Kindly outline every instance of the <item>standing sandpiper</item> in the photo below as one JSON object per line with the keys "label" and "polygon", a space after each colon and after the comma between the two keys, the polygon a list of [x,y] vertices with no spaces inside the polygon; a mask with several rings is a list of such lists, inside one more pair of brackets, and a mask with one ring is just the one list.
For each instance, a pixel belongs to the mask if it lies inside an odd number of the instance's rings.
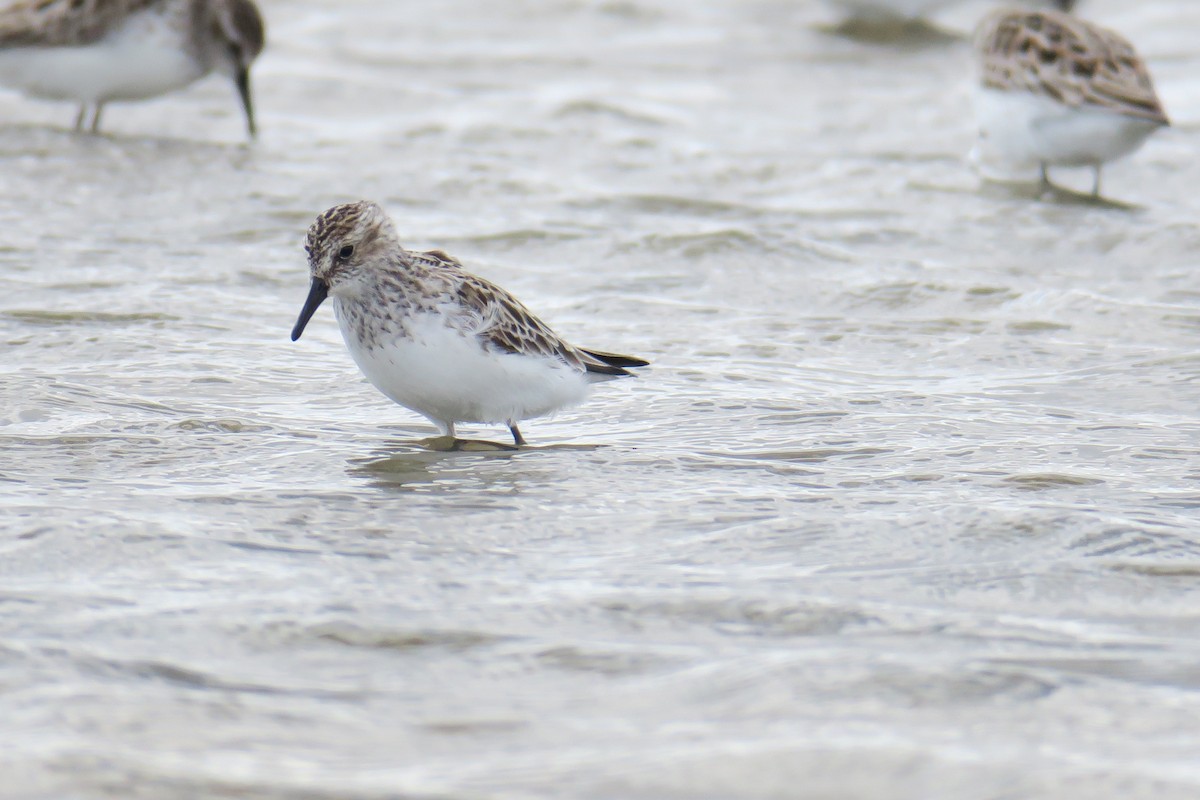
{"label": "standing sandpiper", "polygon": [[393,401],[425,416],[452,438],[456,422],[507,424],[517,445],[526,444],[516,424],[522,420],[542,416],[584,401],[589,383],[633,375],[626,368],[647,365],[642,359],[574,347],[559,337],[507,291],[467,272],[459,261],[441,251],[416,252],[403,249],[392,222],[378,205],[365,201],[333,207],[318,217],[308,231],[306,247],[312,279],[310,291],[290,338],[297,340],[320,303],[331,296],[342,335],[355,361],[368,380]]}
{"label": "standing sandpiper", "polygon": [[256,133],[248,70],[264,46],[264,23],[253,0],[19,0],[0,8],[0,82],[38,98],[75,101],[80,104],[75,127],[82,131],[91,109],[90,130],[97,133],[104,104],[110,101],[139,100],[154,97],[186,86],[214,71],[230,76],[239,92],[251,137]]}
{"label": "standing sandpiper", "polygon": [[1048,166],[1091,167],[1094,171],[1093,196],[1099,196],[1101,165],[1136,151],[1150,134],[1170,124],[1152,84],[1148,69],[1129,42],[1116,33],[1073,16],[1056,12],[1008,10],[994,13],[982,21],[976,35],[976,54],[980,70],[980,83],[976,95],[976,112],[979,124],[979,144],[975,153],[983,160],[991,157],[1021,168],[1038,167],[1043,186],[1049,186]]}

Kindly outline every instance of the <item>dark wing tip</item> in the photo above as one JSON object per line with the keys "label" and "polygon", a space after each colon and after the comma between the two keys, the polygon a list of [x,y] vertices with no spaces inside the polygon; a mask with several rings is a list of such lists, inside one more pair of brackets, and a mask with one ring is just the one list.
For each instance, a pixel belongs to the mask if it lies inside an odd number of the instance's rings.
{"label": "dark wing tip", "polygon": [[[630,356],[580,348],[582,352],[610,367],[619,368],[618,372],[605,374],[632,374],[621,368],[630,367],[642,367],[651,364],[648,360]],[[593,370],[589,364],[589,371],[604,372],[599,369]]]}

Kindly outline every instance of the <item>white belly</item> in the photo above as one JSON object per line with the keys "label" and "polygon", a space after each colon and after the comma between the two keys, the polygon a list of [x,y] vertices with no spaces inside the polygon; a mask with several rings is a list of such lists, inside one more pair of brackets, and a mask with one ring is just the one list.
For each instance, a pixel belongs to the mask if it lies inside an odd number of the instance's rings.
{"label": "white belly", "polygon": [[0,82],[36,97],[92,103],[113,100],[135,100],[157,96],[190,84],[207,73],[208,69],[184,49],[182,33],[169,25],[169,18],[157,13],[143,12],[132,17],[102,40],[82,47],[23,47],[0,50]]}
{"label": "white belly", "polygon": [[411,338],[398,338],[370,350],[362,345],[351,327],[344,322],[339,303],[335,300],[335,312],[350,353],[367,379],[390,399],[440,424],[461,422],[502,423],[542,416],[585,400],[588,382],[586,375],[555,359],[484,351],[475,339],[448,328],[437,314],[422,314],[413,321]]}
{"label": "white belly", "polygon": [[1014,167],[1031,168],[1043,163],[1052,166],[1082,166],[1102,164],[1130,154],[1140,146],[1148,136],[1160,127],[1159,123],[1093,108],[1076,109],[1064,106],[1048,98],[1021,92],[1009,92],[980,87],[976,92],[975,104],[980,133],[979,156],[986,161],[1001,160]]}

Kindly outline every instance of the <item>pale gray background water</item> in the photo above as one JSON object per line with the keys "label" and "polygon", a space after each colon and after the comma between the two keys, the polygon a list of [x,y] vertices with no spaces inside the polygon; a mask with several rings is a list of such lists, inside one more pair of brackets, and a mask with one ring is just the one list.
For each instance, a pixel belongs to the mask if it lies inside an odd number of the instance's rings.
{"label": "pale gray background water", "polygon": [[[162,101],[110,109],[102,139],[66,132],[75,110],[0,93],[0,697],[0,796],[7,798],[387,798],[412,797],[1195,798],[1200,792],[1200,167],[1195,158],[1200,107],[1200,4],[1185,0],[1088,0],[1084,11],[1133,38],[1150,63],[1175,126],[1107,174],[1106,192],[1130,208],[1034,198],[1023,190],[981,185],[962,158],[971,146],[966,41],[943,36],[868,43],[827,33],[823,8],[784,0],[265,2],[271,42],[256,74],[263,138],[247,148],[231,87],[216,79]],[[523,426],[536,450],[513,455],[425,453],[411,445],[432,429],[364,384],[324,308],[298,344],[287,338],[308,286],[301,237],[314,215],[335,202],[366,197],[385,203],[411,247],[443,247],[514,292],[578,344],[642,354],[655,362],[639,379],[600,386],[588,406]],[[941,19],[960,34],[985,6],[965,5]]]}

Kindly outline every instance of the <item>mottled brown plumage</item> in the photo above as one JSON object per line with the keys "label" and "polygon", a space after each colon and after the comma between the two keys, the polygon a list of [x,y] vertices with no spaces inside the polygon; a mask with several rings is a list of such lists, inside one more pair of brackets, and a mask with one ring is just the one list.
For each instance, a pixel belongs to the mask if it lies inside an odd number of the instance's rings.
{"label": "mottled brown plumage", "polygon": [[1168,119],[1156,94],[1147,68],[1130,43],[1117,33],[1068,14],[1048,11],[1025,11],[1003,10],[990,15],[980,26],[976,40],[981,66],[982,86],[1003,91],[1024,91],[1048,97],[1071,108],[1094,107],[1167,125]]}
{"label": "mottled brown plumage", "polygon": [[91,43],[99,39],[116,23],[130,14],[162,3],[164,0],[26,0],[7,4],[0,9],[0,47],[81,45]]}
{"label": "mottled brown plumage", "polygon": [[[387,265],[378,278],[392,295],[394,307],[404,311],[450,309],[446,323],[475,337],[488,346],[502,352],[558,357],[573,369],[617,376],[629,374],[623,367],[645,365],[641,359],[610,354],[597,355],[565,342],[508,291],[466,271],[460,261],[441,250],[411,251],[401,247],[392,225],[376,204],[363,202],[334,207],[319,217],[309,230],[305,248],[315,275],[329,284],[338,279],[340,271],[354,272],[367,262]],[[405,327],[400,319],[371,319],[347,309],[363,340],[371,341],[390,334],[404,335]],[[335,258],[335,252],[354,239],[354,252],[346,259]],[[332,263],[334,271],[320,274],[320,264]],[[612,363],[612,359],[624,361],[623,366]]]}

